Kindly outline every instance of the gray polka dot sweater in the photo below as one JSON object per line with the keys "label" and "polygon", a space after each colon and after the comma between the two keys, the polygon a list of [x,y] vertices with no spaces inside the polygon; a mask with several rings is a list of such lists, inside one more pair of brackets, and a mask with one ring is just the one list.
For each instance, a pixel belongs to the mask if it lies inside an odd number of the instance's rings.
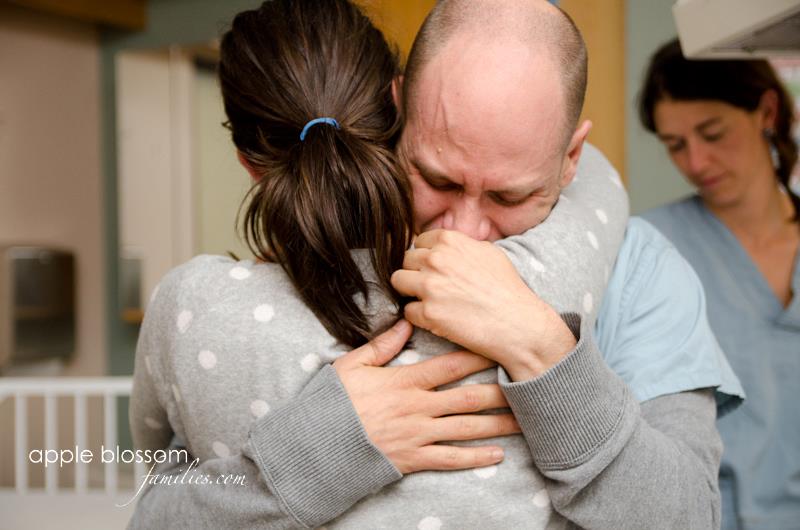
{"label": "gray polka dot sweater", "polygon": [[[203,477],[207,480],[144,486],[130,528],[314,528],[485,528],[554,528],[568,525],[568,520],[554,509],[547,476],[554,469],[572,490],[558,495],[591,495],[600,491],[582,489],[603,469],[598,462],[618,452],[626,440],[603,445],[606,437],[638,419],[638,406],[624,389],[624,384],[606,368],[591,339],[590,331],[627,220],[627,200],[617,177],[600,153],[588,145],[579,167],[578,181],[565,191],[548,220],[533,231],[499,242],[530,287],[563,314],[579,341],[576,350],[546,376],[529,384],[510,383],[501,368],[477,373],[458,384],[500,382],[523,427],[539,423],[535,432],[475,443],[503,445],[506,456],[500,465],[466,471],[421,472],[403,476],[370,442],[330,363],[349,349],[335,340],[304,305],[279,266],[203,255],[169,272],[153,294],[139,338],[130,414],[135,445],[139,450],[184,447],[200,464],[193,468],[184,461],[163,463],[152,471],[162,477]],[[376,331],[393,323],[395,309],[379,289],[364,253],[354,253],[371,288],[367,312]],[[455,349],[454,345],[418,329],[409,348],[390,363],[411,363]],[[219,484],[219,476],[246,476],[246,485]],[[594,452],[592,464],[575,467],[577,455]],[[575,432],[576,441],[565,445],[564,432]],[[563,388],[584,389],[566,399]],[[557,410],[545,405],[559,399]]]}

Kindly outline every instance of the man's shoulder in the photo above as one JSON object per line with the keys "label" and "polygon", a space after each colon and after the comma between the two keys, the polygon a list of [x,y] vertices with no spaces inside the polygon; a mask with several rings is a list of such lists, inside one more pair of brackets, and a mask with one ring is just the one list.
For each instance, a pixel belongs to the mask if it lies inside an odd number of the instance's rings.
{"label": "man's shoulder", "polygon": [[624,238],[615,265],[613,277],[621,275],[628,279],[624,283],[628,283],[632,274],[646,266],[654,266],[656,260],[677,252],[673,244],[650,222],[640,217],[631,217],[628,222]]}
{"label": "man's shoulder", "polygon": [[703,288],[694,270],[667,238],[648,221],[633,216],[629,222],[624,239],[597,322],[596,337],[607,362],[631,387],[640,402],[665,394],[715,386],[719,403],[723,404],[733,397],[739,400],[743,394],[707,322],[705,298]]}
{"label": "man's shoulder", "polygon": [[688,308],[703,306],[705,302],[701,284],[690,265],[667,238],[649,222],[639,217],[632,217],[629,221],[622,245],[609,280],[599,317],[601,327],[606,333],[611,328],[618,329],[627,327],[630,321],[644,314],[652,316],[663,315],[668,318],[677,314],[684,314]]}

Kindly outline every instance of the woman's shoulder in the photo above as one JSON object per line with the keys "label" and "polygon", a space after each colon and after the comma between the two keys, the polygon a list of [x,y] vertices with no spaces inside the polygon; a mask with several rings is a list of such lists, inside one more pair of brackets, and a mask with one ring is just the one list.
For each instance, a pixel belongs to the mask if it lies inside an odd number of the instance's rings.
{"label": "woman's shoulder", "polygon": [[642,218],[654,226],[662,233],[673,242],[685,235],[696,225],[702,212],[702,203],[699,197],[694,194],[683,199],[660,206],[649,210],[641,214]]}
{"label": "woman's shoulder", "polygon": [[697,211],[702,205],[700,198],[696,195],[691,195],[681,199],[648,210],[640,214],[641,217],[657,227],[665,223],[674,223],[686,220],[687,215]]}
{"label": "woman's shoulder", "polygon": [[244,296],[255,286],[261,291],[267,290],[277,294],[283,291],[291,292],[291,285],[285,273],[278,264],[258,262],[251,259],[238,260],[225,256],[204,254],[195,257],[184,263],[173,268],[164,275],[152,293],[147,311],[155,310],[157,306],[173,306],[190,304],[195,305],[203,305],[216,304],[222,301],[235,304],[237,297]]}

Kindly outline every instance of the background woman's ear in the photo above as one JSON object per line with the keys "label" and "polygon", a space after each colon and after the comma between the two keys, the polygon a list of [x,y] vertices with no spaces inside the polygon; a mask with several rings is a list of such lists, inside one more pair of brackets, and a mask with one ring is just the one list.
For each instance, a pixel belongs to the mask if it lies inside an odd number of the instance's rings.
{"label": "background woman's ear", "polygon": [[403,76],[401,75],[394,78],[392,82],[392,94],[394,102],[399,112],[402,114],[402,104]]}
{"label": "background woman's ear", "polygon": [[237,150],[237,157],[240,163],[247,171],[250,175],[253,181],[257,183],[261,180],[261,175],[256,172],[248,161],[247,159],[241,151]]}
{"label": "background woman's ear", "polygon": [[762,95],[759,104],[758,110],[761,116],[763,129],[775,129],[778,109],[778,93],[773,89],[767,89]]}

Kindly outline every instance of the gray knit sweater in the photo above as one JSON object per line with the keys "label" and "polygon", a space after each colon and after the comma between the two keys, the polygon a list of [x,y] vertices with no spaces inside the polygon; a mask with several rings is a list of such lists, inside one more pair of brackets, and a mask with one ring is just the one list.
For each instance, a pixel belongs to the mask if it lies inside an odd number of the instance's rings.
{"label": "gray knit sweater", "polygon": [[[708,528],[718,524],[717,466],[721,447],[714,427],[715,405],[711,392],[696,391],[654,398],[640,407],[623,381],[606,366],[591,337],[592,324],[622,235],[628,205],[611,168],[597,151],[589,148],[579,166],[578,185],[572,185],[547,222],[535,230],[501,243],[528,284],[562,313],[579,341],[576,350],[542,377],[523,383],[510,383],[501,369],[485,370],[457,384],[500,382],[524,434],[463,444],[502,444],[506,457],[500,465],[475,470],[413,473],[404,477],[369,441],[330,363],[349,349],[331,337],[300,299],[279,266],[210,256],[199,257],[167,274],[152,298],[140,336],[131,406],[131,422],[137,449],[183,446],[201,463],[192,473],[215,477],[226,474],[246,475],[248,485],[184,484],[149,486],[142,494],[130,528],[336,528],[558,528],[573,523],[596,528]],[[372,288],[367,311],[376,330],[390,325],[396,311],[379,289],[363,252],[355,254]],[[412,350],[404,350],[391,364],[413,363],[457,348],[427,332],[416,330]],[[159,467],[155,472],[179,475],[187,470],[185,461]],[[651,482],[661,480],[668,486],[655,495]]]}

